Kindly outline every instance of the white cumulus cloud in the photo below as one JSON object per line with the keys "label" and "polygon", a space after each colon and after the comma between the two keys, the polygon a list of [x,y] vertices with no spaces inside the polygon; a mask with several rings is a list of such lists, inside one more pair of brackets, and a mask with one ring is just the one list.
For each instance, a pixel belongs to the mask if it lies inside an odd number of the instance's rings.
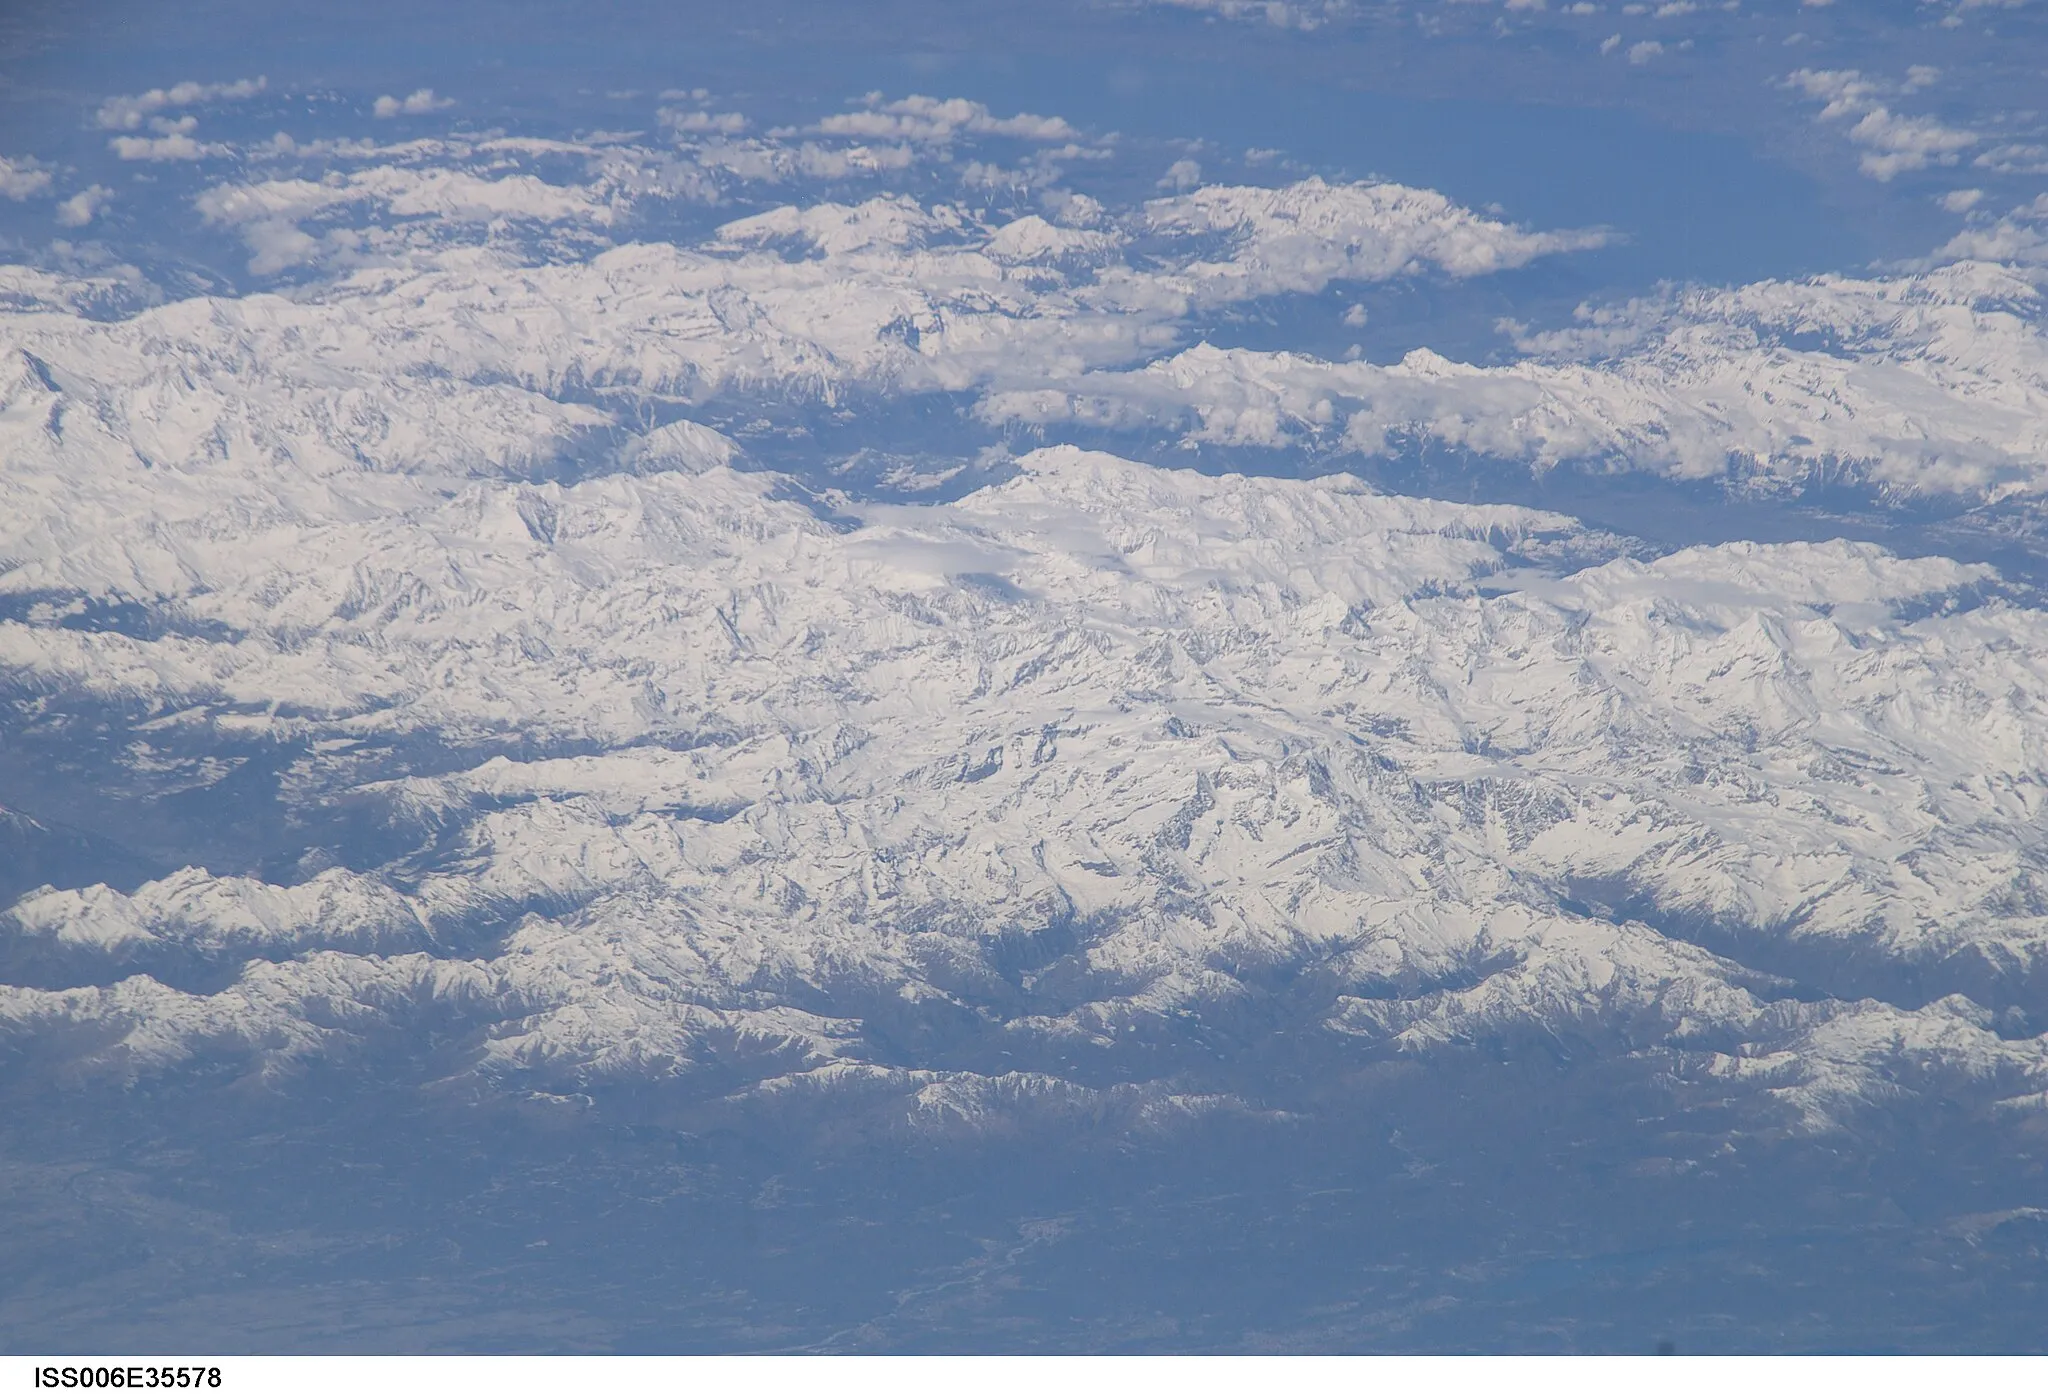
{"label": "white cumulus cloud", "polygon": [[378,118],[390,118],[402,115],[419,115],[453,106],[453,99],[438,97],[431,88],[421,88],[402,98],[389,95],[379,96],[373,104],[373,114]]}
{"label": "white cumulus cloud", "polygon": [[0,197],[18,201],[47,190],[52,178],[33,158],[15,159],[0,156]]}
{"label": "white cumulus cloud", "polygon": [[113,196],[112,191],[97,183],[59,202],[56,212],[57,221],[65,227],[81,227],[90,223]]}
{"label": "white cumulus cloud", "polygon": [[736,112],[679,111],[665,108],[661,113],[663,124],[678,134],[695,135],[706,134],[731,136],[743,133],[749,124],[745,116]]}
{"label": "white cumulus cloud", "polygon": [[114,130],[137,130],[151,116],[167,109],[249,99],[267,88],[267,78],[259,76],[223,83],[180,82],[168,88],[155,88],[140,94],[109,97],[98,110],[96,120],[100,128]]}
{"label": "white cumulus cloud", "polygon": [[[1848,139],[1865,148],[1858,162],[1864,174],[1885,183],[1904,172],[1957,163],[1961,152],[1980,142],[1976,133],[1946,125],[1932,117],[1900,115],[1880,100],[1892,90],[1856,70],[1797,70],[1788,77],[1787,85],[1824,104],[1818,118],[1824,123],[1848,122]],[[1901,90],[1908,93],[1931,84],[1937,74],[1932,68],[1916,67]]]}
{"label": "white cumulus cloud", "polygon": [[819,134],[943,144],[961,134],[1011,137],[1036,141],[1061,141],[1075,139],[1079,133],[1061,117],[1023,113],[997,118],[985,104],[961,98],[941,99],[915,94],[896,101],[883,102],[878,94],[870,94],[865,109],[831,115],[818,122]]}
{"label": "white cumulus cloud", "polygon": [[[1156,0],[1156,2],[1175,8],[1205,13],[1229,20],[1266,24],[1276,28],[1304,31],[1315,30],[1350,13],[1353,7],[1349,0]],[[1535,3],[1540,9],[1540,0],[1521,0],[1524,5]]]}
{"label": "white cumulus cloud", "polygon": [[2048,195],[2042,195],[1994,220],[1969,227],[1955,236],[1936,253],[1937,260],[1972,260],[2048,267]]}
{"label": "white cumulus cloud", "polygon": [[226,153],[226,146],[198,142],[188,132],[177,131],[159,136],[118,136],[109,141],[109,146],[121,160],[153,162],[190,161]]}

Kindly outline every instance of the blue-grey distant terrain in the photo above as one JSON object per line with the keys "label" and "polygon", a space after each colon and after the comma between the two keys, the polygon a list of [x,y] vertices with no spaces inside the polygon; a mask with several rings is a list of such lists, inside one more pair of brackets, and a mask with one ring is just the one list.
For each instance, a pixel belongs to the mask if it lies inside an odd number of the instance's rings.
{"label": "blue-grey distant terrain", "polygon": [[93,2],[12,6],[0,20],[0,1349],[15,1351],[1566,1351],[2041,1350],[2048,1341],[2048,9],[2035,1],[1094,0],[402,5]]}

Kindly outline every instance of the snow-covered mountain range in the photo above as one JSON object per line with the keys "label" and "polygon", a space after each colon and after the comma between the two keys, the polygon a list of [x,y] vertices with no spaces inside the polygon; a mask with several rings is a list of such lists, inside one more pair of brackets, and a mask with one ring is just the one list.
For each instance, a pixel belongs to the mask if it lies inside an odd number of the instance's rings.
{"label": "snow-covered mountain range", "polygon": [[0,43],[0,391],[0,1234],[0,1344],[517,1349],[1647,1348],[2036,1345],[2048,1206],[2048,209],[2022,6],[1764,7],[1134,3],[845,12],[781,1],[555,19],[510,9],[463,33],[461,5],[352,26],[404,36],[417,73],[350,42],[252,44],[223,72],[170,74],[106,44],[61,100]]}
{"label": "snow-covered mountain range", "polygon": [[[297,299],[177,304],[108,324],[45,311],[12,322],[4,654],[23,736],[66,701],[122,712],[117,767],[142,786],[206,790],[262,751],[308,846],[292,875],[193,864],[137,886],[31,890],[8,913],[9,950],[36,979],[4,990],[11,1036],[64,1041],[71,1068],[133,1077],[224,1054],[263,1074],[436,1026],[466,1042],[459,1073],[565,1095],[607,1079],[656,1077],[705,1096],[882,1079],[913,1108],[978,1111],[1003,1090],[1139,1086],[1183,1107],[1219,1096],[1212,1026],[1247,1011],[1356,1053],[1459,1050],[1501,1035],[1569,1032],[1612,1050],[1663,1052],[1785,1126],[1830,1127],[1906,1078],[2017,1108],[2043,1107],[2048,1058],[2026,1023],[2044,1009],[2041,803],[2048,634],[1988,568],[1840,543],[1700,547],[1648,561],[1558,515],[1377,496],[1353,481],[1216,478],[1055,446],[1013,460],[1008,478],[939,505],[817,496],[689,421],[635,433],[563,381],[674,387],[685,355],[811,386],[955,357],[878,331],[869,301],[822,274],[792,295],[848,300],[848,340],[814,307],[813,349],[687,317],[719,294],[646,290],[641,310],[577,309],[537,271],[484,318],[485,276],[444,270]],[[607,254],[566,285],[670,285],[674,252]],[[722,235],[737,248],[762,229],[906,215],[892,206],[760,218]],[[320,844],[324,812],[347,807],[388,856]],[[581,450],[574,482],[518,477]],[[790,264],[747,251],[716,267]],[[93,622],[123,604],[145,622]]]}
{"label": "snow-covered mountain range", "polygon": [[[1360,1060],[1535,1035],[1657,1057],[1762,1128],[1831,1129],[1903,1087],[2019,1110],[2048,1107],[2048,888],[2039,818],[2048,748],[2048,642],[2039,611],[1992,568],[1841,541],[1701,545],[1663,556],[1551,512],[1380,495],[1343,472],[1302,480],[1202,474],[1030,439],[1066,427],[1363,461],[1434,440],[1512,470],[1623,469],[1794,489],[1821,475],[1989,505],[2042,490],[2048,397],[2039,269],[2022,258],[1668,294],[1520,334],[1512,359],[1463,365],[1421,348],[1390,365],[1194,343],[1217,311],[1416,276],[1454,282],[1601,245],[1604,232],[1534,233],[1392,183],[1197,188],[1118,211],[1076,194],[1009,218],[899,194],[771,207],[684,245],[384,244],[314,221],[362,205],[426,222],[605,226],[633,183],[595,153],[590,185],[418,164],[208,187],[198,215],[246,231],[258,269],[327,262],[329,274],[275,293],[178,299],[111,314],[114,280],[9,269],[0,376],[0,627],[26,863],[123,869],[22,881],[4,922],[7,1038],[75,1074],[131,1079],[224,1059],[263,1078],[429,1034],[451,1077],[560,1096],[650,1079],[698,1101],[815,1087],[896,1098],[917,1118],[1119,1088],[1164,1109],[1273,1105],[1237,1076],[1264,1032]],[[982,437],[980,450],[889,496],[836,485],[832,459],[776,471],[714,425],[811,412],[848,434],[924,398]],[[837,139],[1072,138],[1064,124],[912,99],[822,124]],[[260,829],[215,840],[162,826],[171,808],[226,810],[257,785]]]}

